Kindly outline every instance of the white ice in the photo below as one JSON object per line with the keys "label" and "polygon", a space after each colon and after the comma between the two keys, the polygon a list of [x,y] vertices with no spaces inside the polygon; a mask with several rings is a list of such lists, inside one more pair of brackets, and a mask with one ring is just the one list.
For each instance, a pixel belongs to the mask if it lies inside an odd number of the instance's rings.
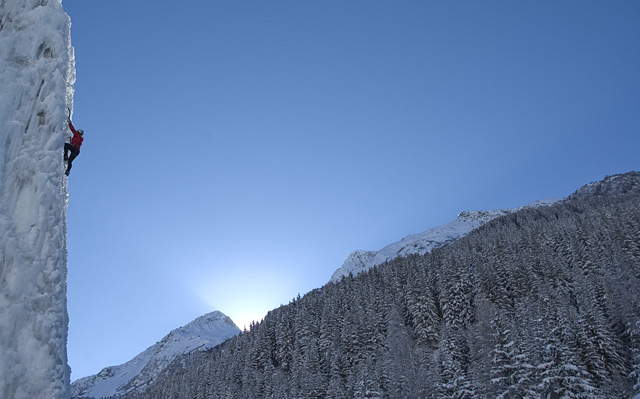
{"label": "white ice", "polygon": [[66,107],[72,107],[73,85],[75,77],[73,52],[70,43],[70,21],[59,0],[3,0],[0,4],[0,399],[49,399],[68,398],[70,393],[70,375],[66,349],[68,322],[66,303],[66,218],[67,186],[63,171],[62,150],[65,139]]}

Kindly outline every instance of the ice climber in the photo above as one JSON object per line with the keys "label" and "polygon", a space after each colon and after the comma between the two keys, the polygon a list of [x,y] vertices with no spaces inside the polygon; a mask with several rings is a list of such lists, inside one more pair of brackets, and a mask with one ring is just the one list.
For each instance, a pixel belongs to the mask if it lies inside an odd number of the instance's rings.
{"label": "ice climber", "polygon": [[75,158],[79,155],[81,146],[83,141],[83,137],[84,131],[81,129],[76,130],[71,121],[68,117],[67,122],[72,133],[73,133],[73,137],[71,139],[71,143],[65,143],[64,150],[64,160],[67,161],[67,168],[65,174],[68,176],[72,167],[72,163]]}

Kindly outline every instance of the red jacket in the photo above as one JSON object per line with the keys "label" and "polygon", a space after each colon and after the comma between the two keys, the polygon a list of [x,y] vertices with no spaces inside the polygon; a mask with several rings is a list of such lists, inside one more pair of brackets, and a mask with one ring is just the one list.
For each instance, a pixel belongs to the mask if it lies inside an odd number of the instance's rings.
{"label": "red jacket", "polygon": [[73,124],[69,121],[69,127],[72,132],[73,132],[73,136],[71,140],[71,144],[79,150],[81,147],[83,140],[83,136],[74,128]]}

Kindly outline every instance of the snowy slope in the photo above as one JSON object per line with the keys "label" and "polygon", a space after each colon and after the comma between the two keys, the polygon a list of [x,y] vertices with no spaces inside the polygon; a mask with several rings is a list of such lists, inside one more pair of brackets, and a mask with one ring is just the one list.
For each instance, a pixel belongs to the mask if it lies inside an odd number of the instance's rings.
{"label": "snowy slope", "polygon": [[68,316],[66,306],[66,215],[67,189],[63,168],[62,150],[65,139],[65,108],[72,107],[73,85],[75,78],[73,53],[70,43],[70,21],[59,0],[1,0],[0,5],[0,399],[60,399],[70,397],[70,372],[67,363],[67,348]]}
{"label": "snowy slope", "polygon": [[[455,220],[441,226],[429,229],[422,233],[409,235],[400,241],[386,246],[378,251],[369,251],[357,250],[351,253],[340,268],[335,271],[331,278],[331,282],[337,282],[343,277],[351,274],[356,275],[388,260],[401,256],[405,256],[413,254],[425,254],[436,248],[443,246],[450,242],[463,236],[475,229],[497,217],[510,213],[522,208],[484,211],[461,212]],[[558,201],[556,200],[542,200],[526,206],[531,207],[548,205]]]}
{"label": "snowy slope", "polygon": [[72,386],[72,398],[96,398],[116,396],[142,388],[155,379],[160,372],[174,359],[179,355],[209,348],[215,346],[240,332],[239,328],[234,324],[232,320],[220,312],[213,312],[198,318],[185,326],[172,331],[160,341],[147,349],[125,364],[106,368],[96,375],[82,378],[74,382]]}

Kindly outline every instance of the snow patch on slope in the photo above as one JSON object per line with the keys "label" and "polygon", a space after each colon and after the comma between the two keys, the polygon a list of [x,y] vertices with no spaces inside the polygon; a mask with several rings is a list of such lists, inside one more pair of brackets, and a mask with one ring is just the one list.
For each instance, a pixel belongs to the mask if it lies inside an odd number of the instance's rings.
{"label": "snow patch on slope", "polygon": [[0,399],[67,399],[70,392],[70,372],[67,361],[68,316],[66,306],[66,214],[67,186],[63,171],[62,150],[65,139],[66,107],[72,108],[73,86],[75,79],[73,52],[70,42],[70,21],[59,0],[2,0],[0,4]]}
{"label": "snow patch on slope", "polygon": [[143,388],[157,377],[160,372],[174,360],[177,356],[199,350],[203,350],[213,347],[238,334],[240,330],[228,316],[216,311],[200,317],[188,324],[172,331],[160,341],[147,349],[125,364],[106,368],[96,375],[82,378],[74,382],[72,386],[72,398],[88,398],[117,397]]}
{"label": "snow patch on slope", "polygon": [[[422,255],[462,237],[475,229],[496,218],[518,210],[525,207],[521,208],[498,210],[465,212],[461,212],[454,221],[428,230],[422,233],[408,235],[401,240],[386,246],[378,251],[369,251],[357,250],[351,253],[340,268],[335,271],[331,278],[331,282],[337,282],[342,278],[350,274],[354,276],[386,261],[402,256],[417,254]],[[559,200],[543,200],[534,202],[526,207],[533,207],[549,205]]]}

